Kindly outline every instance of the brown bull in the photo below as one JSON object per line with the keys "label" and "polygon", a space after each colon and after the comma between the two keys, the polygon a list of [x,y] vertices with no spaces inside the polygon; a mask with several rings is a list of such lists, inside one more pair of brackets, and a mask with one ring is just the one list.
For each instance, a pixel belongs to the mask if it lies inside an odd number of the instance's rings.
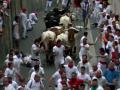
{"label": "brown bull", "polygon": [[51,27],[50,30],[52,31],[57,35],[55,36],[59,35],[64,32],[62,28],[63,27],[57,26],[53,27]]}
{"label": "brown bull", "polygon": [[78,33],[78,30],[76,28],[72,27],[71,26],[68,30],[68,41],[69,51],[70,55],[71,55],[76,52],[75,40],[76,38],[76,33]]}

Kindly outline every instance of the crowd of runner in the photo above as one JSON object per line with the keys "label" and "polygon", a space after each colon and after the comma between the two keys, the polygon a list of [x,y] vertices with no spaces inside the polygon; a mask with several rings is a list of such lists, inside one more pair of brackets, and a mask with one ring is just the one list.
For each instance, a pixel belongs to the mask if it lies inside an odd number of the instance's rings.
{"label": "crowd of runner", "polygon": [[[44,20],[51,20],[48,22],[49,26],[45,26],[50,33],[45,34],[47,38],[45,39],[42,37],[35,39],[31,47],[31,55],[27,56],[20,52],[19,47],[19,42],[20,36],[24,39],[27,37],[27,31],[32,31],[34,24],[36,24],[38,20],[36,13],[30,13],[28,19],[27,16],[26,10],[24,7],[21,11],[20,15],[15,17],[15,19],[13,22],[13,35],[15,43],[15,49],[10,49],[8,53],[4,62],[4,69],[0,71],[0,88],[4,90],[50,90],[46,89],[45,80],[46,79],[44,69],[41,60],[40,55],[42,50],[44,49],[46,55],[46,59],[51,55],[50,59],[54,59],[49,62],[53,62],[56,70],[54,74],[50,77],[48,81],[54,83],[50,83],[47,85],[55,88],[52,90],[120,90],[120,30],[119,15],[114,14],[112,8],[111,4],[106,0],[93,0],[92,2],[89,0],[84,0],[80,2],[79,0],[75,0],[71,3],[67,0],[63,0],[62,4],[62,8],[66,8],[59,15],[54,12],[54,15],[59,18],[53,18],[57,21],[51,21],[53,17],[48,17],[50,18]],[[92,18],[93,23],[89,23],[92,25],[100,32],[96,39],[94,43],[88,43],[88,35],[87,28],[88,20]],[[95,61],[90,60],[91,53],[89,51],[91,45],[95,45],[96,43],[100,43],[99,51],[99,55],[95,56],[99,59]],[[71,37],[73,38],[74,33],[69,30],[74,30],[78,33],[80,28],[82,28],[85,30],[82,37],[79,40],[80,43],[79,46],[76,46],[75,42],[72,43]],[[28,72],[29,79],[26,83],[26,77],[21,76],[21,65],[23,64],[28,65],[32,68]],[[80,13],[82,13],[82,19],[84,25],[83,27],[79,26],[76,27],[74,22],[79,18]],[[79,53],[75,53],[80,57],[78,63],[73,56],[75,52],[75,47],[81,47],[80,48]],[[47,11],[49,7],[47,7],[52,5],[52,0],[47,0],[45,11]],[[55,39],[51,34],[50,28],[52,28],[57,38],[61,34],[62,34],[59,39]],[[21,36],[19,32],[21,26],[23,31]],[[64,30],[58,34],[57,29],[59,32],[58,28]],[[49,47],[54,40],[52,47],[49,51]],[[71,15],[71,11],[75,13],[75,17]],[[63,41],[64,37],[67,36],[67,40]],[[53,29],[58,23],[59,27],[55,28]],[[51,22],[55,22],[51,26],[50,24]],[[21,22],[19,26],[19,17]],[[57,4],[59,4],[59,0],[57,0]],[[55,33],[54,29],[57,31]],[[72,33],[70,35],[67,33]],[[57,10],[58,13],[58,9],[53,9]],[[74,36],[75,41],[76,38]]]}

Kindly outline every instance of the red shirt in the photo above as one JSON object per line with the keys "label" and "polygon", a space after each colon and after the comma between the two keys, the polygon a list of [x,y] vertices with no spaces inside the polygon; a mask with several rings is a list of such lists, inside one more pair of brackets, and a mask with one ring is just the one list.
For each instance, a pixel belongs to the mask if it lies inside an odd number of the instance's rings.
{"label": "red shirt", "polygon": [[80,83],[81,84],[85,83],[84,82],[84,81],[77,78],[72,78],[72,80],[71,78],[69,82],[68,82],[70,86],[70,88],[75,90],[79,90]]}
{"label": "red shirt", "polygon": [[81,0],[74,0],[74,7],[76,8],[80,8],[80,4]]}

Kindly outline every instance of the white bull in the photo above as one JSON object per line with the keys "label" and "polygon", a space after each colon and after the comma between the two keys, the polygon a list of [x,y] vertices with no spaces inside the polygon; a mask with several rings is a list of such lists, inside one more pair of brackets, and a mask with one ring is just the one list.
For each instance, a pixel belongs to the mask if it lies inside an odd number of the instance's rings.
{"label": "white bull", "polygon": [[[43,43],[46,53],[45,51],[46,57],[46,59],[48,63],[49,63],[49,62],[53,56],[52,55],[52,49],[55,44],[55,40],[57,36],[58,35],[62,33],[63,32],[59,26],[54,27],[50,28],[50,30],[43,32],[41,38],[42,38],[41,42]],[[53,59],[52,60],[53,62]],[[50,63],[51,63],[51,62],[50,61]]]}
{"label": "white bull", "polygon": [[48,43],[50,42],[54,42],[57,36],[61,34],[63,32],[62,27],[58,26],[54,26],[56,27],[51,27],[50,30],[46,31],[42,33],[42,41],[45,45],[46,49],[48,49]]}
{"label": "white bull", "polygon": [[49,49],[48,45],[50,42],[54,42],[54,41],[56,37],[56,36],[55,32],[49,30],[47,31],[46,31],[42,33],[42,41],[45,46],[45,50],[48,50]]}
{"label": "white bull", "polygon": [[42,33],[42,41],[44,41],[49,40],[49,39],[53,41],[54,39],[55,41],[56,34],[52,31],[49,30]]}
{"label": "white bull", "polygon": [[60,20],[60,24],[62,24],[66,30],[67,28],[68,30],[69,25],[73,24],[71,22],[71,18],[69,16],[65,15],[61,17]]}
{"label": "white bull", "polygon": [[[44,49],[45,49],[45,54],[46,54],[46,61],[49,64],[53,63],[53,59],[52,58],[53,58],[53,55],[52,55],[52,49],[54,45],[54,43],[56,36],[55,32],[49,30],[42,33],[42,35],[41,38],[43,39],[41,41],[43,43],[44,46]],[[51,61],[52,60],[52,61]]]}

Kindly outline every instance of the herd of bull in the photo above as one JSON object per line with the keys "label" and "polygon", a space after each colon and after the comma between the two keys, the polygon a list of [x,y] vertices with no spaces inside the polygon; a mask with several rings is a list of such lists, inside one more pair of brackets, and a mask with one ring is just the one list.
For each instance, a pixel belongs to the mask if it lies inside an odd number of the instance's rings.
{"label": "herd of bull", "polygon": [[52,10],[54,11],[51,11],[48,13],[47,14],[45,18],[44,18],[47,31],[44,31],[41,36],[41,41],[45,47],[46,53],[46,59],[49,63],[50,59],[51,57],[52,59],[52,49],[55,44],[55,43],[57,40],[61,40],[63,45],[67,48],[66,50],[67,54],[68,54],[72,55],[74,51],[75,52],[76,50],[75,49],[76,47],[75,42],[77,34],[78,33],[80,28],[78,27],[77,29],[74,25],[73,27],[74,24],[73,23],[74,18],[73,20],[72,15],[70,11],[66,9],[62,10],[58,10],[56,7],[55,9]]}

